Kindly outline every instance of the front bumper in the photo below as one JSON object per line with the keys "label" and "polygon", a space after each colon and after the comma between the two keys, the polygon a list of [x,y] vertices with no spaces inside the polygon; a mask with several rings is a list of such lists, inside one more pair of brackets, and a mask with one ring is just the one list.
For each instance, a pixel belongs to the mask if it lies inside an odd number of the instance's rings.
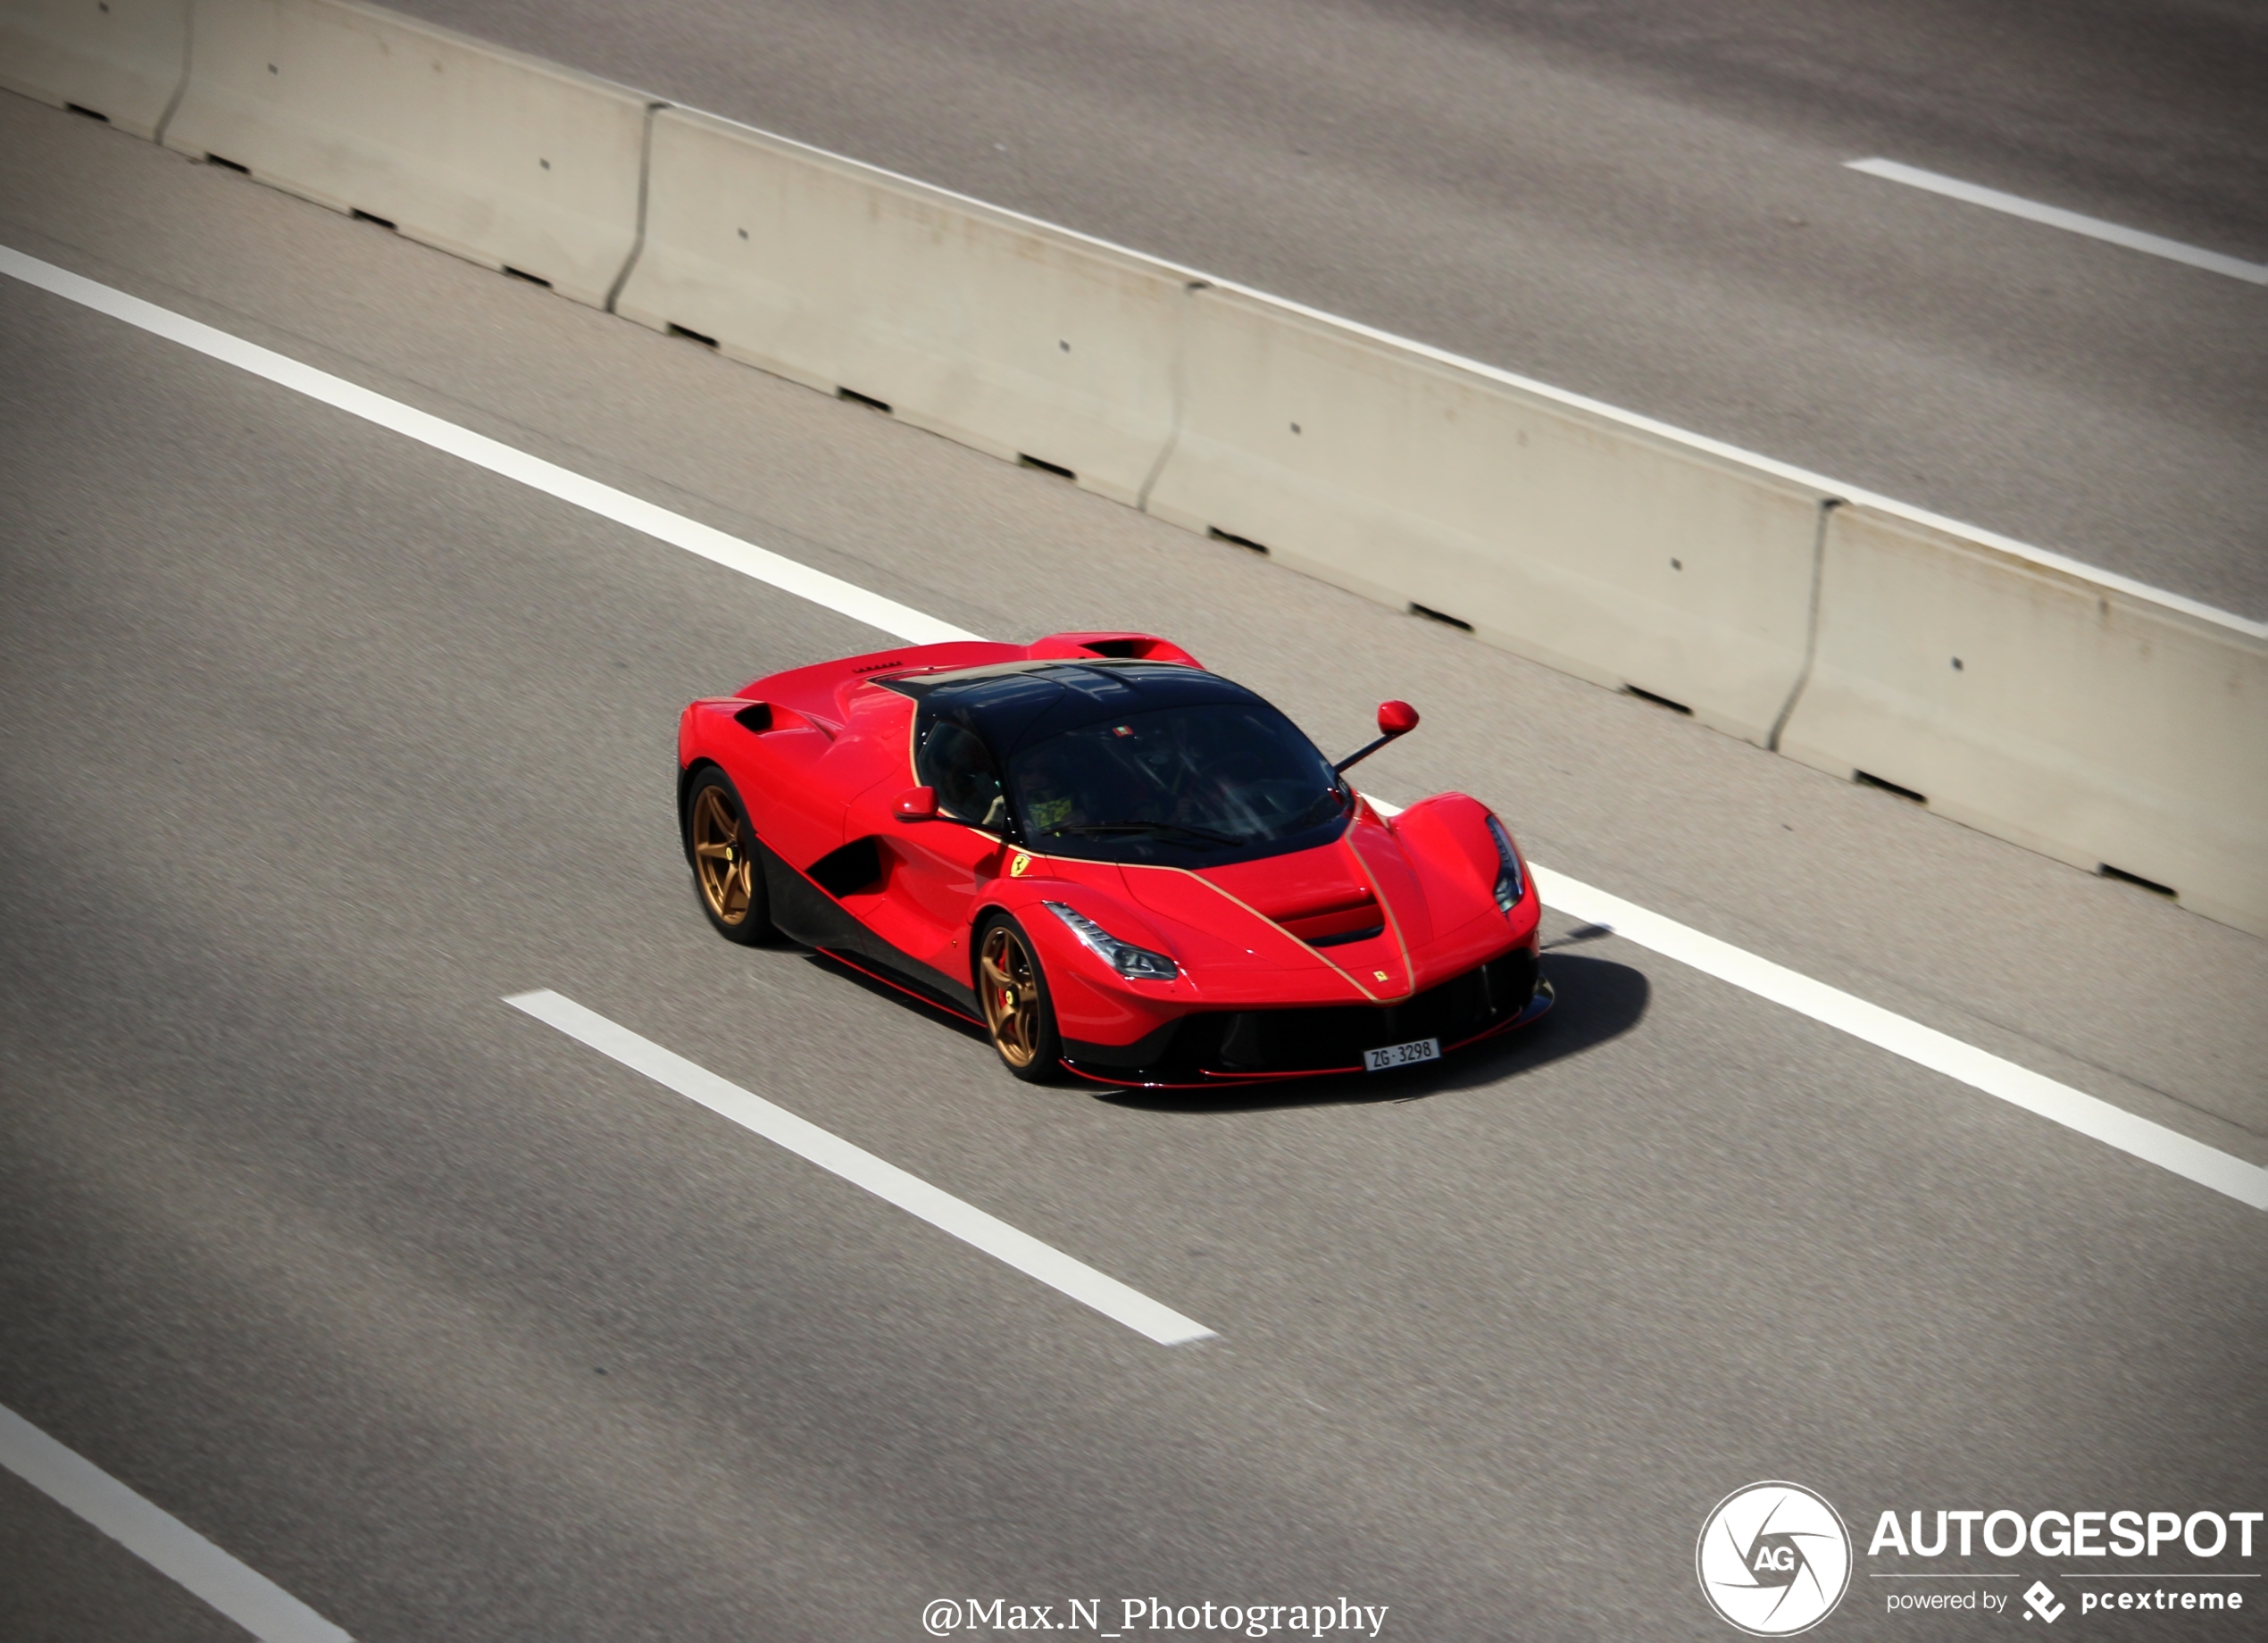
{"label": "front bumper", "polygon": [[1141,1088],[1209,1088],[1363,1072],[1364,1050],[1431,1038],[1439,1039],[1444,1055],[1526,1024],[1544,1014],[1555,1000],[1549,983],[1540,977],[1536,951],[1523,946],[1397,1004],[1205,1012],[1185,1014],[1133,1045],[1115,1047],[1065,1041],[1064,1070],[1093,1082]]}

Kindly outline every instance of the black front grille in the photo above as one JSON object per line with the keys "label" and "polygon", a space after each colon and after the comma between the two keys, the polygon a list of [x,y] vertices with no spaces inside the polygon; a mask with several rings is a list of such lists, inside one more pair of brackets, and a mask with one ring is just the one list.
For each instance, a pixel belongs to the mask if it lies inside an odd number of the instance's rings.
{"label": "black front grille", "polygon": [[1183,1019],[1156,1072],[1166,1074],[1285,1072],[1359,1065],[1366,1049],[1436,1037],[1446,1046],[1472,1036],[1524,1010],[1534,993],[1539,968],[1537,953],[1523,947],[1396,1005],[1196,1013]]}

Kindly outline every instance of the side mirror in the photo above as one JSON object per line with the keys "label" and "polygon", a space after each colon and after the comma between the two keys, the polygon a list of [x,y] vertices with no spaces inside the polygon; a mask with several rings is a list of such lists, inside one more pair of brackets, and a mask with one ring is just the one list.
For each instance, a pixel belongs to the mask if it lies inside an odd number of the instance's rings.
{"label": "side mirror", "polygon": [[896,818],[901,822],[925,822],[934,820],[938,813],[934,787],[921,786],[909,788],[901,793],[895,801],[894,809]]}
{"label": "side mirror", "polygon": [[1406,702],[1389,700],[1380,705],[1377,721],[1380,734],[1376,739],[1335,764],[1334,771],[1342,773],[1387,744],[1414,729],[1421,720],[1417,711]]}

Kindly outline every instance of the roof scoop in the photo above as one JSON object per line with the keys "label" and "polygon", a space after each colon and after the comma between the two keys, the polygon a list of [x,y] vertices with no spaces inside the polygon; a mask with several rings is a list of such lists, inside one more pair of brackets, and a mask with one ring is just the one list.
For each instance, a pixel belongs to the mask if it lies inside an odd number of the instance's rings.
{"label": "roof scoop", "polygon": [[1413,730],[1421,721],[1418,712],[1407,703],[1397,700],[1388,700],[1380,704],[1377,717],[1379,737],[1334,765],[1335,771],[1342,773],[1386,745]]}

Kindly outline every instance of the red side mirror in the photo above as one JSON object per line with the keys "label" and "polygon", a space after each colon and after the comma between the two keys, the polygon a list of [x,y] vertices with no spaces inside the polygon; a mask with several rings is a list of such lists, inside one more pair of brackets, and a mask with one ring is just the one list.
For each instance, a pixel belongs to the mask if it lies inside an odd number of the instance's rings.
{"label": "red side mirror", "polygon": [[1380,734],[1374,741],[1334,764],[1334,770],[1341,773],[1398,737],[1414,729],[1419,722],[1419,713],[1406,702],[1389,700],[1380,704],[1378,711],[1377,722]]}
{"label": "red side mirror", "polygon": [[909,788],[901,793],[895,801],[894,812],[900,822],[923,822],[935,819],[938,810],[935,788],[927,785]]}

